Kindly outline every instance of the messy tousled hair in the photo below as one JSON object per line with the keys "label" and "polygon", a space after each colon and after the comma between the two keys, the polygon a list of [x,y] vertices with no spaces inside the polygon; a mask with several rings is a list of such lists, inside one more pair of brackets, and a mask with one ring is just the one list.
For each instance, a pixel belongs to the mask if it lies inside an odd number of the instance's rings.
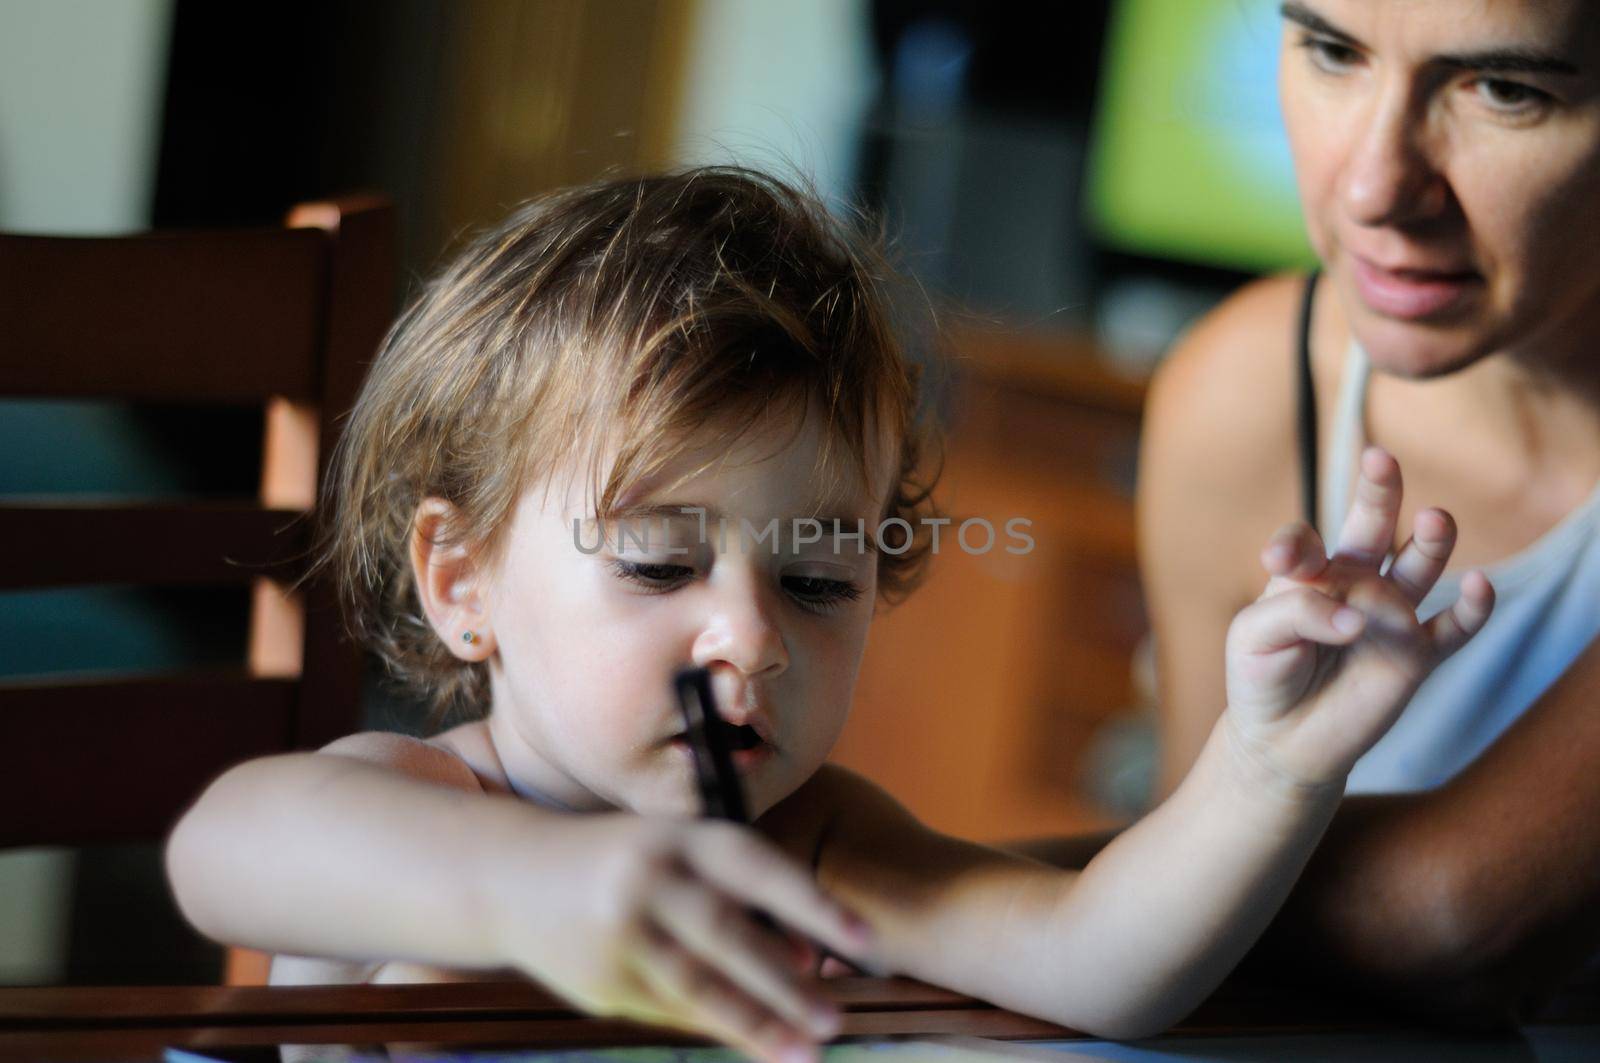
{"label": "messy tousled hair", "polygon": [[[835,484],[851,473],[867,481],[871,452],[885,440],[897,449],[896,482],[883,515],[919,527],[936,474],[922,476],[930,435],[918,404],[919,372],[896,339],[882,239],[862,225],[840,223],[808,191],[744,168],[714,166],[639,178],[611,179],[539,197],[466,244],[410,305],[388,335],[345,427],[325,484],[323,565],[333,571],[353,633],[384,660],[391,674],[432,706],[435,721],[487,711],[487,667],[455,658],[423,617],[408,552],[419,503],[432,495],[450,503],[457,517],[445,533],[494,562],[522,491],[571,460],[587,470],[594,516],[607,517],[624,490],[681,456],[697,432],[726,425],[729,447],[768,415],[791,409],[823,420],[817,484]],[[925,569],[929,545],[920,534],[892,543],[878,554],[879,596],[892,603],[910,592]]]}

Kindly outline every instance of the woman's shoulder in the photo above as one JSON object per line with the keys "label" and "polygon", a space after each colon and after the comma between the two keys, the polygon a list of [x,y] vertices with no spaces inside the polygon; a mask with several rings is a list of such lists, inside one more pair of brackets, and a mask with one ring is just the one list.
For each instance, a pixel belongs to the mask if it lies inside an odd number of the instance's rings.
{"label": "woman's shoulder", "polygon": [[1237,291],[1195,322],[1178,340],[1153,377],[1148,415],[1182,429],[1207,428],[1219,424],[1234,426],[1229,438],[1238,439],[1243,433],[1281,430],[1293,420],[1295,353],[1299,308],[1304,289],[1303,276],[1285,275],[1260,279]]}
{"label": "woman's shoulder", "polygon": [[[1235,506],[1252,504],[1278,515],[1293,514],[1298,473],[1297,350],[1305,277],[1297,273],[1267,277],[1244,286],[1199,320],[1181,337],[1153,377],[1145,414],[1144,473],[1154,474],[1163,493],[1174,491],[1212,507],[1221,496]],[[1323,368],[1320,357],[1316,368],[1320,383]],[[1313,349],[1325,349],[1330,345],[1316,342]]]}
{"label": "woman's shoulder", "polygon": [[1255,281],[1229,297],[1190,328],[1160,366],[1152,382],[1145,410],[1138,493],[1142,565],[1148,587],[1157,594],[1178,593],[1182,599],[1205,598],[1208,608],[1228,613],[1260,578],[1258,553],[1270,534],[1300,513],[1297,357],[1300,312],[1305,289],[1304,275],[1281,275]]}

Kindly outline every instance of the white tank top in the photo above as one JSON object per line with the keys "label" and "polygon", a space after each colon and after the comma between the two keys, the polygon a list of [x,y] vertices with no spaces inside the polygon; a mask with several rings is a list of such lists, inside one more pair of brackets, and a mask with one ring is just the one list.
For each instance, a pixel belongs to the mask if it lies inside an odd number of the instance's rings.
{"label": "white tank top", "polygon": [[[1479,756],[1564,672],[1600,632],[1600,487],[1599,483],[1588,499],[1537,541],[1515,555],[1483,568],[1497,594],[1496,607],[1484,629],[1424,682],[1393,729],[1357,763],[1349,778],[1347,793],[1418,791],[1442,785]],[[1370,367],[1365,351],[1353,343],[1344,370],[1319,507],[1324,519],[1320,532],[1331,548],[1353,493],[1353,475],[1364,444],[1364,412]],[[1454,601],[1459,592],[1459,573],[1447,572],[1418,608],[1419,617],[1428,618]]]}

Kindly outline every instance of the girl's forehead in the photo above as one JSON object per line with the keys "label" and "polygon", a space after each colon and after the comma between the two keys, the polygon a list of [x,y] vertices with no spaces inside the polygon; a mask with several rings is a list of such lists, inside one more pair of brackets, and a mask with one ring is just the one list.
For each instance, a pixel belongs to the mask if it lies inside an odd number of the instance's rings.
{"label": "girl's forehead", "polygon": [[889,478],[887,465],[892,453],[880,442],[862,445],[830,435],[817,417],[804,422],[758,426],[735,440],[730,433],[707,432],[684,443],[683,449],[657,472],[626,485],[616,498],[619,510],[663,498],[716,508],[776,515],[811,515],[824,512],[858,510],[866,518],[884,498]]}
{"label": "girl's forehead", "polygon": [[[899,447],[891,432],[869,425],[866,441],[843,438],[843,433],[829,430],[818,416],[775,415],[747,424],[709,425],[683,438],[662,441],[657,451],[666,455],[652,470],[617,483],[605,516],[646,513],[655,517],[679,506],[774,516],[839,515],[874,520],[882,512],[895,485]],[[538,495],[537,507],[565,518],[591,518],[599,514],[603,492],[617,472],[621,443],[612,439],[576,453],[529,491]]]}

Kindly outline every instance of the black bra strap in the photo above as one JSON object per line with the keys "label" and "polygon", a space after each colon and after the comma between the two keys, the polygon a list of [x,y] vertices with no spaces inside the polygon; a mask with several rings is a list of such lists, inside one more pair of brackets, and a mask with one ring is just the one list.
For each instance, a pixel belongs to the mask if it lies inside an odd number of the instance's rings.
{"label": "black bra strap", "polygon": [[1312,528],[1318,528],[1318,439],[1317,413],[1312,372],[1310,338],[1315,292],[1320,272],[1313,270],[1306,279],[1299,313],[1297,344],[1298,378],[1298,421],[1303,517]]}

